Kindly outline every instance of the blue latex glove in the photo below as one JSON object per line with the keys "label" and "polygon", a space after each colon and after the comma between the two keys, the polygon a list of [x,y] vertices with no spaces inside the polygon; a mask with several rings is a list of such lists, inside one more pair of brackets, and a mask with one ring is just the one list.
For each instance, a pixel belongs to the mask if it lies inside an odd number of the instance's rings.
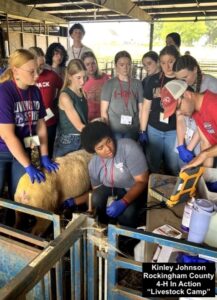
{"label": "blue latex glove", "polygon": [[43,155],[45,156],[41,156],[41,166],[44,167],[50,174],[52,171],[56,172],[59,168],[59,167],[58,163],[54,162],[50,159],[48,155]]}
{"label": "blue latex glove", "polygon": [[40,183],[45,181],[45,176],[41,171],[37,169],[31,164],[25,168],[26,171],[30,178],[32,183],[34,183],[36,180],[39,184]]}
{"label": "blue latex glove", "polygon": [[110,206],[109,205],[106,209],[106,214],[110,217],[115,218],[122,214],[127,207],[128,206],[126,202],[122,199],[114,201],[113,201]]}
{"label": "blue latex glove", "polygon": [[206,182],[207,187],[209,191],[213,192],[217,192],[217,181],[213,182]]}
{"label": "blue latex glove", "polygon": [[176,262],[179,263],[210,263],[211,261],[201,258],[197,256],[188,255],[183,253],[179,253],[176,259]]}
{"label": "blue latex glove", "polygon": [[141,144],[145,144],[148,143],[148,135],[146,131],[141,131],[139,134],[139,141]]}
{"label": "blue latex glove", "polygon": [[185,145],[181,145],[177,147],[178,153],[179,151],[179,156],[182,161],[186,163],[190,162],[195,156],[194,157],[194,153],[186,148]]}
{"label": "blue latex glove", "polygon": [[68,198],[70,199],[66,199],[63,203],[63,209],[66,209],[71,208],[75,206],[76,206],[75,199],[73,198]]}

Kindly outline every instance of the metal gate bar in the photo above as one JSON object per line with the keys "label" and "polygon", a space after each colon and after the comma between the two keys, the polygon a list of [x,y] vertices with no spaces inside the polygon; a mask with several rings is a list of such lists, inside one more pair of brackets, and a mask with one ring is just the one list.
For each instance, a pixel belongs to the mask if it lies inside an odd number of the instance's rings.
{"label": "metal gate bar", "polygon": [[49,220],[54,223],[53,224],[54,238],[55,238],[59,235],[61,231],[60,222],[60,216],[53,213],[49,211],[40,209],[41,208],[36,208],[31,206],[16,202],[6,199],[0,198],[0,206],[3,207],[7,208],[20,212],[32,215],[36,217],[42,218],[48,220]]}
{"label": "metal gate bar", "polygon": [[[87,279],[87,287],[92,287],[92,291],[90,288],[88,288],[87,293],[87,299],[89,300],[93,300],[97,299],[97,284],[98,282],[96,274],[97,274],[97,258],[95,246],[93,242],[87,237],[86,241],[87,245],[87,254],[86,258],[88,262],[87,276],[86,281]],[[88,232],[89,234],[93,235],[94,233],[94,229],[89,229]]]}
{"label": "metal gate bar", "polygon": [[25,300],[25,294],[33,288],[41,279],[61,258],[66,253],[76,240],[80,238],[83,233],[81,229],[84,225],[86,221],[86,216],[82,215],[77,219],[58,237],[53,241],[50,244],[47,248],[19,273],[19,276],[17,276],[13,279],[5,286],[0,290],[0,299],[15,299],[22,296]]}
{"label": "metal gate bar", "polygon": [[[7,199],[0,198],[0,206],[3,207],[14,210],[14,211],[19,212],[25,213],[37,217],[51,221],[53,224],[53,230],[54,238],[56,238],[60,235],[61,229],[60,220],[60,216],[53,213],[49,211],[27,205],[9,200]],[[56,271],[57,269],[56,275],[57,291],[58,299],[62,299],[63,290],[62,289],[62,279],[63,281],[62,274],[62,263],[57,261],[56,266]]]}

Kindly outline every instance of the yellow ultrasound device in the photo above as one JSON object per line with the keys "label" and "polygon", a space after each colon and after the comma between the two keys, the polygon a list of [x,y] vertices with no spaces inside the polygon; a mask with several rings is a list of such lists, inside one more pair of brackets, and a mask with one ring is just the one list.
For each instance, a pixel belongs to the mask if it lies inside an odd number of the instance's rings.
{"label": "yellow ultrasound device", "polygon": [[172,207],[178,203],[183,202],[188,200],[196,194],[196,187],[201,176],[204,172],[204,167],[194,167],[180,172],[178,178],[175,183],[171,183],[171,180],[166,181],[164,180],[155,182],[150,188],[151,195],[155,198],[161,201],[165,201],[168,207]]}

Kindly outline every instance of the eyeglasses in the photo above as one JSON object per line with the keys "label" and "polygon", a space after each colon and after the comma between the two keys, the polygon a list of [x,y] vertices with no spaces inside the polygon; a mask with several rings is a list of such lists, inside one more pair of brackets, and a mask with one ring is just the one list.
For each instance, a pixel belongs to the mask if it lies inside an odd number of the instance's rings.
{"label": "eyeglasses", "polygon": [[31,76],[38,75],[38,70],[27,70],[22,68],[18,68],[21,69],[23,71],[28,72]]}

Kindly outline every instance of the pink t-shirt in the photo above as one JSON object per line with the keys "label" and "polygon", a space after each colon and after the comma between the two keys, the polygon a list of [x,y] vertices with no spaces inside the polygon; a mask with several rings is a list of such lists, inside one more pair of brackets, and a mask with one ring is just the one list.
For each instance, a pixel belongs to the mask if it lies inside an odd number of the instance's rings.
{"label": "pink t-shirt", "polygon": [[88,105],[88,120],[90,121],[96,118],[99,118],[100,116],[100,104],[101,92],[103,84],[109,79],[109,76],[105,73],[103,73],[101,78],[97,79],[93,78],[89,78],[85,84],[83,88],[84,91],[87,99]]}
{"label": "pink t-shirt", "polygon": [[192,116],[196,123],[196,124],[200,129],[211,145],[216,145],[217,143],[217,94],[215,94],[209,91],[206,91],[204,95],[203,101],[199,112],[195,112]]}

